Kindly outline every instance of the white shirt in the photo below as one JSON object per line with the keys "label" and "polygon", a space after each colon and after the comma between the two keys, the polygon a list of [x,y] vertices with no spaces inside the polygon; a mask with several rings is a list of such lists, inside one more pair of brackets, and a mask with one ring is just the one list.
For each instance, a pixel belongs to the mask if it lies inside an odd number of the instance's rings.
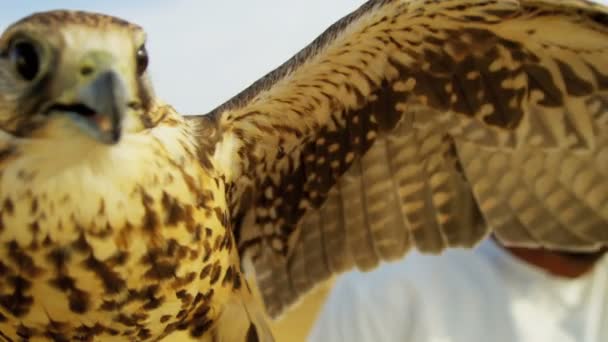
{"label": "white shirt", "polygon": [[608,258],[604,257],[590,273],[575,279],[559,278],[516,258],[498,246],[491,240],[486,240],[474,251],[450,250],[439,256],[425,256],[414,252],[401,261],[384,265],[369,273],[351,272],[338,279],[309,337],[309,341],[320,342],[360,341],[471,342],[482,341],[503,342],[575,342],[608,341]]}

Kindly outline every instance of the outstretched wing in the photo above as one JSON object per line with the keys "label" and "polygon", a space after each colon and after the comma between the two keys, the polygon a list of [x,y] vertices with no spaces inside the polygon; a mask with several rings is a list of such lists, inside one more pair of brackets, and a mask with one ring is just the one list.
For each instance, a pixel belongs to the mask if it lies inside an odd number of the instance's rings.
{"label": "outstretched wing", "polygon": [[212,122],[217,132],[212,161],[226,181],[236,240],[242,256],[252,262],[270,315],[277,315],[319,281],[353,266],[369,270],[381,261],[397,258],[413,247],[423,252],[435,253],[452,246],[471,247],[492,229],[506,243],[575,250],[596,248],[608,242],[608,15],[604,8],[586,1],[449,0],[371,1],[337,23],[295,57],[207,116],[205,122]]}

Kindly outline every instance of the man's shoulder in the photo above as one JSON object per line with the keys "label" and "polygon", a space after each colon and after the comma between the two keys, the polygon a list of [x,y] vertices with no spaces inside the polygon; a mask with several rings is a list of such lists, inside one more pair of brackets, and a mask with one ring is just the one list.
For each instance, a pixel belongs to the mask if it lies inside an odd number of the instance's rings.
{"label": "man's shoulder", "polygon": [[[403,258],[397,261],[384,263],[372,271],[365,272],[356,270],[345,274],[339,278],[339,282],[351,283],[357,287],[366,288],[371,286],[376,289],[383,284],[407,283],[413,285],[420,284],[426,286],[430,283],[434,283],[440,280],[463,280],[470,279],[476,282],[476,278],[491,276],[494,272],[487,255],[477,250],[451,249],[439,255],[427,255],[416,252],[411,252]],[[441,282],[445,285],[450,285],[449,283]]]}
{"label": "man's shoulder", "polygon": [[[427,340],[431,336],[456,333],[453,331],[476,331],[466,327],[467,322],[477,322],[486,321],[487,316],[493,314],[484,309],[487,304],[500,298],[501,283],[488,254],[480,250],[461,250],[456,249],[447,251],[440,255],[425,255],[414,252],[399,261],[384,264],[369,272],[352,271],[338,278],[322,311],[317,325],[310,339],[314,341],[337,340],[345,341],[350,340],[363,341],[372,340]],[[465,326],[454,326],[455,322],[462,322]],[[357,326],[354,330],[346,327]]]}

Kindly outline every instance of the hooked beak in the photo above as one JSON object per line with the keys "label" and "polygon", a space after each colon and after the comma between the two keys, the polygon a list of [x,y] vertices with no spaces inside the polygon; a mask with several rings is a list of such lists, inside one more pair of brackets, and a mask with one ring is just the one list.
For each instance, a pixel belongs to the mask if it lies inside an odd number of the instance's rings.
{"label": "hooked beak", "polygon": [[118,74],[112,70],[98,72],[88,83],[71,91],[67,98],[51,105],[47,110],[47,114],[60,113],[68,115],[83,131],[101,143],[112,145],[120,141],[122,130],[122,122],[127,110],[127,96],[124,82]]}

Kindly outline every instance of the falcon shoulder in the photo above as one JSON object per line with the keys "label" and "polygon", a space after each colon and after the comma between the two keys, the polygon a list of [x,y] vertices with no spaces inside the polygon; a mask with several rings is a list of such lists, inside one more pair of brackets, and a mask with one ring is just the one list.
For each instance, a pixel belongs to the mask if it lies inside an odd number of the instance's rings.
{"label": "falcon shoulder", "polygon": [[492,230],[504,243],[572,250],[589,250],[608,243],[608,31],[608,16],[605,7],[585,1],[397,1],[371,1],[338,22],[296,56],[205,117],[196,119],[202,136],[213,135],[208,143],[213,152],[210,160],[226,180],[234,233],[243,261],[252,263],[268,312],[275,317],[316,284],[333,274],[355,266],[366,271],[382,261],[398,258],[413,247],[424,253],[437,253],[448,247],[472,247]]}

